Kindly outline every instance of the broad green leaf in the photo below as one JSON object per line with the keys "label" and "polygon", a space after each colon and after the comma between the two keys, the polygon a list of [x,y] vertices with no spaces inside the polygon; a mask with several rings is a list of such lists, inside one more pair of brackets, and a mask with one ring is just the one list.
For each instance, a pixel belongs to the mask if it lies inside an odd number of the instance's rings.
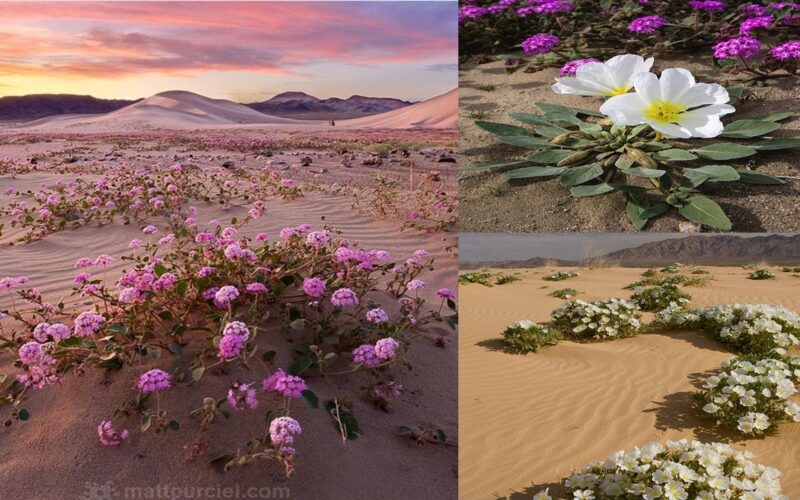
{"label": "broad green leaf", "polygon": [[670,149],[673,147],[668,144],[657,142],[650,142],[641,146],[639,149],[648,152],[660,151]]}
{"label": "broad green leaf", "polygon": [[641,217],[641,215],[645,209],[644,207],[632,201],[628,201],[626,207],[626,211],[632,223],[637,230],[642,230],[648,221],[648,219]]}
{"label": "broad green leaf", "polygon": [[[634,163],[635,162],[628,157],[624,155],[618,158],[615,163],[616,167],[623,170],[631,168]],[[610,153],[616,153],[615,151]],[[598,155],[598,159],[602,159],[599,157]]]}
{"label": "broad green leaf", "polygon": [[546,103],[541,101],[533,103],[544,112],[567,112],[575,114],[581,114],[598,117],[605,118],[605,116],[598,112],[577,108],[573,108],[554,104]]}
{"label": "broad green leaf", "polygon": [[772,121],[752,120],[749,119],[736,121],[725,126],[722,136],[732,138],[751,138],[766,134],[780,128],[780,124]]}
{"label": "broad green leaf", "polygon": [[564,187],[570,187],[582,184],[598,177],[603,174],[603,169],[600,163],[593,164],[585,165],[570,168],[560,176],[560,184]]}
{"label": "broad green leaf", "polygon": [[741,97],[746,87],[742,84],[735,84],[730,86],[726,87],[730,99],[728,104],[734,105]]}
{"label": "broad green leaf", "polygon": [[306,400],[310,407],[315,409],[319,407],[319,402],[318,398],[314,392],[310,390],[306,389],[301,392],[302,398]]}
{"label": "broad green leaf", "polygon": [[549,112],[544,115],[546,119],[558,127],[560,124],[565,123],[573,126],[585,123],[573,113],[561,112]]}
{"label": "broad green leaf", "polygon": [[525,148],[534,149],[550,148],[558,146],[552,143],[538,139],[529,135],[525,136],[516,135],[518,136],[496,136],[496,140],[502,143]]}
{"label": "broad green leaf", "polygon": [[669,204],[662,202],[653,205],[640,214],[641,217],[648,219],[650,219],[665,213],[669,210],[670,206]]}
{"label": "broad green leaf", "polygon": [[706,146],[702,148],[690,150],[693,152],[704,158],[715,160],[726,160],[746,157],[753,155],[757,152],[754,148],[734,143],[719,143]]}
{"label": "broad green leaf", "polygon": [[518,112],[508,113],[509,117],[520,122],[532,125],[539,125],[550,126],[552,125],[544,116],[531,113]]}
{"label": "broad green leaf", "polygon": [[461,172],[471,172],[487,170],[497,169],[505,167],[510,167],[520,165],[524,165],[529,162],[522,160],[512,160],[510,161],[500,161],[492,162],[476,163],[469,165],[460,169]]}
{"label": "broad green leaf", "polygon": [[732,223],[719,206],[713,200],[701,195],[694,195],[688,197],[683,205],[678,208],[680,214],[689,220],[718,229],[729,230],[732,228]]}
{"label": "broad green leaf", "polygon": [[776,185],[785,184],[786,182],[782,179],[765,174],[760,173],[747,170],[739,170],[738,173],[740,176],[740,182],[749,184],[772,185]]}
{"label": "broad green leaf", "polygon": [[757,120],[778,122],[791,117],[793,113],[787,112],[781,112],[783,113],[778,113],[760,116],[751,118],[753,120]]}
{"label": "broad green leaf", "polygon": [[568,169],[565,167],[557,167],[547,166],[545,167],[529,167],[511,171],[504,174],[507,179],[519,179],[554,176],[561,174]]}
{"label": "broad green leaf", "polygon": [[526,160],[530,162],[541,164],[555,164],[570,155],[573,152],[569,150],[546,150],[527,157]]}
{"label": "broad green leaf", "polygon": [[750,146],[760,151],[778,150],[796,148],[800,148],[800,139],[784,138],[776,138],[762,141],[753,144]]}
{"label": "broad green leaf", "polygon": [[634,194],[642,194],[648,191],[648,188],[640,186],[624,184],[610,183],[608,185],[616,190]]}
{"label": "broad green leaf", "polygon": [[510,136],[530,135],[532,130],[514,125],[492,122],[481,120],[475,121],[475,125],[482,129],[497,135]]}
{"label": "broad green leaf", "polygon": [[597,133],[602,131],[602,127],[598,124],[593,123],[581,122],[578,126],[581,131],[589,133]]}
{"label": "broad green leaf", "polygon": [[614,191],[614,187],[604,183],[602,184],[590,185],[576,186],[569,189],[574,197],[585,197],[599,195]]}
{"label": "broad green leaf", "polygon": [[[726,165],[710,165],[691,169],[684,169],[682,172],[684,176],[693,181],[694,186],[698,185],[707,180],[718,182],[731,181],[739,180],[740,177],[738,172],[733,167]],[[697,185],[694,181],[699,181]]]}
{"label": "broad green leaf", "polygon": [[660,152],[655,153],[654,158],[658,160],[665,161],[690,161],[698,158],[697,156],[686,150],[678,148],[672,148],[659,151]]}
{"label": "broad green leaf", "polygon": [[567,130],[555,127],[540,127],[535,129],[536,133],[542,136],[552,138],[556,137],[565,133]]}
{"label": "broad green leaf", "polygon": [[651,169],[643,167],[635,167],[633,168],[620,169],[621,172],[627,175],[631,175],[636,177],[651,178],[657,178],[663,176],[667,171],[656,169]]}

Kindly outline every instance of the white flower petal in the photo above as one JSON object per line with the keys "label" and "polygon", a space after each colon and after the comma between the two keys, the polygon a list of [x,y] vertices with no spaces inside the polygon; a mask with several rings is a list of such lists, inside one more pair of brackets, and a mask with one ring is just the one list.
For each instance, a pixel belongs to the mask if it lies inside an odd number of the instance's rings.
{"label": "white flower petal", "polygon": [[692,135],[689,130],[673,123],[667,123],[655,121],[646,121],[652,128],[668,137],[677,138],[688,138]]}
{"label": "white flower petal", "polygon": [[730,99],[729,95],[726,89],[720,85],[716,84],[712,84],[700,83],[689,89],[681,98],[681,102],[691,108],[703,105],[712,104],[726,104]]}
{"label": "white flower petal", "polygon": [[612,97],[606,101],[600,108],[600,112],[609,117],[615,123],[622,125],[637,125],[644,122],[644,114],[645,104],[639,95],[634,93],[630,93]]}
{"label": "white flower petal", "polygon": [[587,96],[601,96],[606,95],[607,89],[601,85],[586,79],[571,77],[565,77],[561,78],[556,78],[556,83],[551,87],[553,91],[559,94],[563,94]]}
{"label": "white flower petal", "polygon": [[681,127],[689,131],[692,137],[710,138],[717,137],[723,132],[724,126],[720,120],[719,115],[690,115],[686,112],[681,118],[679,123]]}
{"label": "white flower petal", "polygon": [[665,101],[677,103],[682,102],[682,96],[691,88],[695,85],[695,80],[693,76],[688,70],[681,68],[668,68],[663,71],[659,81],[661,89],[661,99]]}
{"label": "white flower petal", "polygon": [[655,74],[648,72],[646,73],[640,73],[634,77],[634,86],[637,92],[645,103],[648,103],[661,100],[661,89],[658,78]]}
{"label": "white flower petal", "polygon": [[631,88],[633,83],[633,77],[639,73],[648,72],[653,64],[653,58],[649,58],[645,61],[640,55],[628,54],[613,57],[604,63],[612,75],[613,81],[615,87],[626,87]]}

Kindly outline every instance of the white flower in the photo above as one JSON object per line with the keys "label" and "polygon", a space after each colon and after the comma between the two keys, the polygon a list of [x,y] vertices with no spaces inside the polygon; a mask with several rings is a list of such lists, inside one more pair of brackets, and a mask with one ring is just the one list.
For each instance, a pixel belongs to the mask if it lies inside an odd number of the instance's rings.
{"label": "white flower", "polygon": [[645,60],[640,55],[626,54],[613,57],[605,62],[590,62],[581,66],[577,69],[575,77],[556,78],[557,83],[552,86],[552,90],[559,94],[566,94],[586,96],[614,96],[628,93],[633,87],[633,79],[637,74],[649,71],[653,64],[653,57]]}
{"label": "white flower", "polygon": [[549,488],[543,491],[538,493],[534,495],[532,500],[552,500],[552,498],[549,494]]}
{"label": "white flower", "polygon": [[692,74],[687,70],[680,68],[670,68],[663,71],[660,78],[652,73],[641,73],[634,77],[635,93],[620,95],[610,98],[601,106],[600,111],[618,125],[636,125],[647,123],[655,130],[669,137],[687,138],[694,137],[712,138],[721,134],[724,128],[719,117],[734,112],[735,108],[726,104],[729,100],[729,94],[725,88],[717,84],[696,83]]}

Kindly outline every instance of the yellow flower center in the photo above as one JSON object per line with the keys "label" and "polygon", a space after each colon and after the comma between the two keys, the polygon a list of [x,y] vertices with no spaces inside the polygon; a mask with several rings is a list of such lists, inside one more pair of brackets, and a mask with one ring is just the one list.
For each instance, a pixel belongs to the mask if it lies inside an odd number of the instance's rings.
{"label": "yellow flower center", "polygon": [[681,104],[664,101],[653,101],[644,111],[645,116],[648,120],[663,123],[676,123],[679,121],[680,115],[686,111],[687,107]]}
{"label": "yellow flower center", "polygon": [[615,96],[625,94],[629,92],[631,88],[632,87],[628,87],[622,86],[624,87],[618,87],[614,89],[613,89],[606,95],[611,96]]}

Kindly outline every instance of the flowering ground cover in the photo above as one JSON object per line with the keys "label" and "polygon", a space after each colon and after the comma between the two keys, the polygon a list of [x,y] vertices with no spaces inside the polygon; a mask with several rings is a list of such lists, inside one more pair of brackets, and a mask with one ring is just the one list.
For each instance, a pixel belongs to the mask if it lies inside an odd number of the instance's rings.
{"label": "flowering ground cover", "polygon": [[[227,484],[263,484],[265,472],[273,484],[287,483],[296,495],[318,497],[348,468],[395,467],[398,460],[432,476],[448,475],[455,462],[454,350],[450,349],[456,323],[454,237],[446,225],[409,226],[406,211],[388,211],[379,218],[330,187],[340,181],[353,189],[367,185],[377,166],[331,167],[341,153],[325,150],[303,152],[319,166],[307,165],[298,151],[244,154],[173,146],[154,154],[140,141],[104,143],[100,139],[76,153],[58,141],[5,145],[0,216],[5,263],[1,268],[2,406],[9,431],[3,438],[6,453],[15,454],[33,438],[80,450],[98,466],[61,490],[81,494],[84,479],[108,478],[114,469],[147,470],[150,477],[183,484],[188,474],[203,485],[212,479]],[[405,180],[410,171],[388,153],[381,175]],[[37,430],[59,421],[70,421],[73,431],[43,436]],[[434,167],[439,154],[412,152],[414,161]],[[454,492],[454,480],[445,478],[436,489],[445,496]],[[453,175],[441,172],[435,184],[451,186]],[[55,467],[63,457],[52,453],[41,465]],[[328,482],[311,481],[325,469],[332,471]],[[358,160],[374,157],[369,151],[352,151]],[[217,480],[210,465],[230,472]],[[402,198],[406,187],[400,184],[390,193]],[[389,491],[407,487],[382,481]],[[399,233],[416,227],[413,239]],[[324,166],[330,170],[320,175],[309,171]]]}

